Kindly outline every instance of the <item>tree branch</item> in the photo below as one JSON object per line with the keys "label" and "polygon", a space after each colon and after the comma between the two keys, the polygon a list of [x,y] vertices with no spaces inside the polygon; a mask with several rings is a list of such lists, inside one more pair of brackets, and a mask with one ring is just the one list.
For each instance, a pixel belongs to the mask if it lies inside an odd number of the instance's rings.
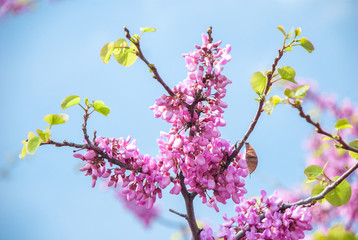
{"label": "tree branch", "polygon": [[235,158],[241,150],[247,140],[254,129],[261,115],[265,101],[265,98],[269,91],[273,83],[272,81],[277,65],[279,61],[282,57],[284,52],[285,46],[285,45],[281,48],[283,49],[278,50],[278,56],[276,57],[272,66],[271,73],[270,71],[267,75],[267,82],[263,95],[259,101],[259,105],[254,118],[252,122],[244,136],[238,145],[237,146],[238,140],[235,145],[237,145],[235,149],[231,155],[228,158],[223,168],[227,168]]}
{"label": "tree branch", "polygon": [[124,26],[124,30],[126,33],[126,38],[132,42],[137,48],[136,54],[149,68],[153,73],[154,74],[153,78],[155,78],[164,88],[169,94],[170,96],[174,96],[175,95],[174,93],[167,85],[160,76],[158,72],[156,66],[155,68],[154,64],[150,64],[146,58],[144,56],[141,49],[139,39],[138,41],[134,41],[131,36],[129,30],[125,27]]}
{"label": "tree branch", "polygon": [[179,176],[181,188],[181,193],[184,199],[186,207],[186,210],[187,214],[185,215],[191,231],[194,240],[200,240],[200,233],[201,229],[199,229],[196,223],[196,220],[194,210],[193,201],[197,193],[190,193],[188,192],[184,182],[184,177],[182,173],[180,172]]}
{"label": "tree branch", "polygon": [[334,137],[333,135],[322,129],[321,125],[317,122],[315,122],[311,119],[310,115],[304,113],[302,106],[297,104],[292,104],[294,103],[289,102],[290,105],[295,108],[299,111],[299,115],[307,121],[305,122],[307,122],[312,125],[316,128],[316,132],[323,135],[327,136],[333,139],[339,143],[340,145],[341,143],[341,148],[346,150],[358,153],[358,149],[353,148],[348,145],[341,137],[342,136]]}
{"label": "tree branch", "polygon": [[71,147],[79,149],[86,149],[95,151],[98,154],[102,157],[106,159],[113,164],[126,169],[129,170],[133,170],[133,167],[120,161],[117,159],[109,157],[107,153],[103,152],[99,147],[92,144],[79,144],[68,142],[65,139],[62,143],[53,141],[54,140],[49,140],[49,141],[41,143],[40,145],[53,145],[56,147]]}

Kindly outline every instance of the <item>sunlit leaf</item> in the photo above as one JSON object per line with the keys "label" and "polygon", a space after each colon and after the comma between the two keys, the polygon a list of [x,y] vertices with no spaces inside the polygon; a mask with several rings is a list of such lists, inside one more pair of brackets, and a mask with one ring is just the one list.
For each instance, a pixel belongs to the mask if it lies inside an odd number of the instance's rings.
{"label": "sunlit leaf", "polygon": [[74,105],[78,104],[80,100],[80,97],[76,95],[70,95],[63,99],[61,103],[61,107],[63,110]]}
{"label": "sunlit leaf", "polygon": [[270,115],[277,104],[282,101],[280,97],[277,95],[273,95],[275,96],[270,97],[268,101],[265,104],[263,108],[264,111],[269,115]]}
{"label": "sunlit leaf", "polygon": [[134,50],[136,50],[136,46],[131,42],[129,48],[127,42],[125,39],[117,39],[114,44],[114,48],[113,55],[117,61],[117,62],[123,66],[129,66],[133,64],[136,60],[137,59],[137,55],[135,54]]}
{"label": "sunlit leaf", "polygon": [[348,119],[344,118],[337,120],[336,125],[335,123],[335,128],[338,130],[349,128],[352,128],[352,126],[349,122]]}
{"label": "sunlit leaf", "polygon": [[299,26],[295,31],[295,36],[297,37],[301,35],[301,29]]}
{"label": "sunlit leaf", "polygon": [[[358,139],[355,140],[349,143],[349,146],[354,148],[358,150]],[[358,159],[358,153],[351,151],[349,151],[349,154],[352,158],[357,159]]]}
{"label": "sunlit leaf", "polygon": [[312,180],[313,179],[317,179],[315,178],[323,174],[323,168],[321,166],[315,165],[311,165],[309,166],[304,170],[304,174],[306,175],[308,179]]}
{"label": "sunlit leaf", "polygon": [[262,95],[263,94],[266,87],[267,82],[267,78],[260,72],[256,72],[252,75],[251,80],[251,84],[252,88],[258,95]]}
{"label": "sunlit leaf", "polygon": [[26,155],[27,153],[27,148],[26,144],[27,146],[27,141],[23,140],[25,141],[22,141],[23,145],[23,147],[20,154],[19,153],[19,158],[23,159]]}
{"label": "sunlit leaf", "polygon": [[41,140],[40,137],[36,136],[32,136],[34,137],[28,139],[26,146],[26,150],[28,154],[34,154],[37,149],[40,145],[41,144]]}
{"label": "sunlit leaf", "polygon": [[144,28],[140,28],[140,31],[147,32],[155,32],[156,30],[156,28],[150,27],[146,27]]}
{"label": "sunlit leaf", "polygon": [[105,44],[102,48],[100,52],[100,57],[103,62],[107,64],[108,63],[112,53],[114,49],[113,46],[114,48],[114,43],[112,42]]}
{"label": "sunlit leaf", "polygon": [[103,101],[98,100],[96,101],[95,101],[93,105],[95,110],[100,113],[104,115],[104,116],[108,116],[110,112],[110,108],[109,107],[105,105]]}
{"label": "sunlit leaf", "polygon": [[56,125],[66,123],[68,121],[69,117],[67,114],[49,114],[51,115],[46,115],[44,118],[44,120],[52,126],[52,125]]}
{"label": "sunlit leaf", "polygon": [[[350,200],[351,194],[351,187],[348,181],[344,180],[337,186],[337,187],[325,195],[325,199],[332,205],[337,207],[340,206],[344,205]],[[334,182],[335,181],[340,177],[338,176],[334,178]]]}
{"label": "sunlit leaf", "polygon": [[302,37],[304,38],[301,38],[300,43],[301,46],[310,53],[313,51],[314,51],[314,47],[312,43],[306,38]]}
{"label": "sunlit leaf", "polygon": [[277,68],[278,72],[282,79],[287,80],[289,81],[297,84],[297,83],[294,79],[296,74],[294,69],[289,66],[284,66],[281,68]]}
{"label": "sunlit leaf", "polygon": [[291,38],[294,31],[294,30],[293,26],[290,31],[286,36],[287,39],[290,39]]}
{"label": "sunlit leaf", "polygon": [[286,33],[283,26],[282,25],[278,25],[280,26],[277,26],[277,29],[282,33],[283,33],[284,36],[286,36]]}

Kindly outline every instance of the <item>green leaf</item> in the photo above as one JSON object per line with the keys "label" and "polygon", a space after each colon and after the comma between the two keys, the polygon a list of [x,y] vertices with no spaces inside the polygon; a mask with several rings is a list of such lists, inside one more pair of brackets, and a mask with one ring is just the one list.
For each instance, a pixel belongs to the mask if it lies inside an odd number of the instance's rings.
{"label": "green leaf", "polygon": [[256,72],[252,75],[251,80],[251,84],[252,88],[258,95],[262,95],[263,94],[266,87],[267,81],[266,77],[260,72]]}
{"label": "green leaf", "polygon": [[280,32],[282,32],[285,37],[286,35],[286,33],[283,26],[282,25],[278,25],[277,28]]}
{"label": "green leaf", "polygon": [[95,101],[93,105],[95,110],[96,111],[104,115],[104,116],[108,116],[110,112],[110,108],[109,107],[105,105],[103,101],[98,100],[96,101]]}
{"label": "green leaf", "polygon": [[275,96],[270,97],[268,101],[265,104],[263,108],[264,111],[269,115],[271,114],[276,105],[282,101],[278,95],[273,95]]}
{"label": "green leaf", "polygon": [[150,27],[146,27],[144,28],[140,28],[140,31],[147,32],[155,32],[156,30],[156,28]]}
{"label": "green leaf", "polygon": [[349,122],[348,119],[344,118],[342,119],[337,120],[336,125],[335,123],[335,128],[338,130],[349,128],[352,128],[352,126]]}
{"label": "green leaf", "polygon": [[333,138],[326,136],[324,137],[323,137],[320,139],[324,141],[329,140],[333,140]]}
{"label": "green leaf", "polygon": [[113,42],[112,42],[105,44],[102,48],[100,52],[100,57],[102,61],[106,64],[108,63],[112,53],[114,49],[114,45]]}
{"label": "green leaf", "polygon": [[294,31],[294,30],[293,26],[290,31],[286,36],[286,39],[290,39],[291,38]]}
{"label": "green leaf", "polygon": [[137,49],[133,43],[131,42],[129,48],[125,39],[119,39],[115,41],[114,46],[115,48],[113,52],[113,55],[117,61],[117,62],[123,66],[129,66],[133,64],[136,61],[137,57],[137,56],[134,51],[135,50]]}
{"label": "green leaf", "polygon": [[25,139],[23,142],[22,140],[23,146],[21,153],[19,154],[19,158],[22,159],[26,156],[27,152],[27,148],[26,144],[27,146],[27,142]]}
{"label": "green leaf", "polygon": [[323,168],[321,166],[315,165],[311,165],[309,166],[304,170],[304,174],[306,175],[308,179],[312,180],[319,176],[323,174]]}
{"label": "green leaf", "polygon": [[295,37],[297,37],[301,35],[301,29],[299,26],[295,31]]}
{"label": "green leaf", "polygon": [[[348,181],[344,180],[337,186],[337,187],[328,193],[326,194],[325,199],[332,205],[338,207],[344,205],[350,200],[351,194],[351,187]],[[338,176],[334,178],[334,182],[335,181],[340,177]]]}
{"label": "green leaf", "polygon": [[309,86],[307,85],[303,85],[298,87],[294,89],[293,90],[293,98],[305,98],[307,92],[309,88]]}
{"label": "green leaf", "polygon": [[43,141],[47,141],[45,133],[41,130],[39,129],[37,129],[37,133],[41,139]]}
{"label": "green leaf", "polygon": [[56,125],[66,123],[69,118],[70,117],[66,114],[49,114],[51,115],[46,115],[44,118],[44,120],[52,126],[52,125]]}
{"label": "green leaf", "polygon": [[[313,188],[311,192],[311,196],[313,197],[319,195],[325,188],[319,183],[317,184],[313,187]],[[322,202],[322,200],[318,200],[321,202]]]}
{"label": "green leaf", "polygon": [[306,38],[302,37],[304,38],[301,38],[300,43],[301,46],[310,53],[313,51],[314,51],[314,47],[312,43]]}
{"label": "green leaf", "polygon": [[297,84],[297,83],[294,79],[296,74],[294,69],[289,66],[284,66],[281,68],[277,68],[278,72],[282,79],[287,80],[289,81]]}
{"label": "green leaf", "polygon": [[89,100],[87,99],[89,98],[85,98],[85,103],[88,108],[90,105],[91,105]]}
{"label": "green leaf", "polygon": [[40,137],[36,136],[32,136],[34,137],[29,138],[26,145],[26,149],[27,153],[32,154],[34,154],[38,147],[40,146],[41,142],[41,141]]}
{"label": "green leaf", "polygon": [[67,109],[67,108],[72,106],[78,104],[80,100],[80,97],[76,95],[72,95],[68,96],[62,100],[61,105],[62,110]]}
{"label": "green leaf", "polygon": [[336,240],[340,239],[345,240],[357,240],[357,237],[355,237],[354,233],[350,231],[344,229],[344,227],[340,225],[333,227],[329,230],[329,231],[327,235],[327,240]]}
{"label": "green leaf", "polygon": [[292,46],[288,46],[290,47],[286,47],[285,50],[286,51],[292,51]]}
{"label": "green leaf", "polygon": [[[349,143],[349,147],[350,146],[358,150],[358,139],[355,140]],[[352,158],[357,159],[358,159],[358,153],[350,151],[349,150],[349,154]]]}
{"label": "green leaf", "polygon": [[292,98],[293,96],[293,91],[291,89],[287,88],[286,88],[284,92],[284,95],[288,97],[288,98]]}

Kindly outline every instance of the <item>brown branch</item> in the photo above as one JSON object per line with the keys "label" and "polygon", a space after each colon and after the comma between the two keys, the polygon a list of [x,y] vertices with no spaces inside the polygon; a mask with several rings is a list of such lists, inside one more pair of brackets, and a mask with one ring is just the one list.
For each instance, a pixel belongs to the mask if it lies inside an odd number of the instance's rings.
{"label": "brown branch", "polygon": [[120,161],[117,159],[109,157],[108,154],[101,150],[99,147],[92,144],[78,144],[65,141],[61,142],[63,143],[52,141],[54,140],[49,140],[49,141],[41,143],[41,145],[53,145],[56,147],[71,147],[79,149],[86,149],[95,151],[98,154],[102,157],[106,159],[113,164],[126,169],[128,170],[132,170],[134,168],[133,167]]}
{"label": "brown branch", "polygon": [[186,219],[188,219],[187,215],[185,214],[180,213],[172,209],[169,209],[169,211],[177,215]]}
{"label": "brown branch", "polygon": [[195,197],[197,194],[196,192],[192,193],[189,193],[185,185],[184,181],[184,177],[181,171],[179,175],[179,176],[181,188],[181,193],[184,199],[186,207],[186,219],[188,223],[194,240],[200,240],[200,235],[201,229],[198,228],[196,221],[194,210],[193,201]]}
{"label": "brown branch", "polygon": [[339,135],[336,137],[331,134],[323,129],[322,128],[320,124],[321,123],[315,122],[311,119],[310,115],[304,113],[302,106],[298,104],[294,104],[290,102],[289,103],[290,105],[295,108],[299,111],[299,115],[307,121],[305,122],[307,122],[312,125],[316,128],[316,132],[318,133],[329,137],[341,144],[341,148],[346,150],[358,153],[358,149],[356,149],[348,145]]}
{"label": "brown branch", "polygon": [[129,31],[125,26],[124,28],[125,33],[126,31],[126,38],[132,42],[136,47],[137,48],[136,53],[139,58],[146,64],[153,73],[154,74],[153,78],[155,78],[164,88],[169,94],[169,95],[173,96],[175,95],[174,93],[167,85],[160,76],[157,70],[157,68],[153,65],[155,64],[150,64],[148,61],[144,56],[141,49],[139,40],[136,41],[132,39],[132,38]]}
{"label": "brown branch", "polygon": [[[309,197],[305,199],[303,199],[294,203],[280,205],[279,211],[284,211],[289,208],[293,206],[298,206],[309,207],[315,204],[315,202],[322,199],[331,191],[335,188],[344,180],[349,177],[349,175],[353,173],[358,167],[358,162],[354,165],[335,181],[334,181],[329,185],[319,194],[313,197]],[[247,228],[243,231],[238,232],[238,233],[235,237],[236,240],[238,240],[244,237],[246,232],[251,230],[250,229],[249,227],[245,227]],[[264,213],[259,215],[261,221],[265,218],[265,214]]]}
{"label": "brown branch", "polygon": [[270,71],[267,75],[267,82],[263,95],[259,101],[259,105],[254,118],[252,122],[244,136],[238,145],[237,146],[238,140],[235,145],[237,145],[235,149],[231,155],[229,157],[224,166],[224,168],[227,168],[235,158],[241,150],[244,145],[244,144],[248,139],[250,135],[254,129],[261,115],[265,101],[265,97],[268,93],[270,88],[271,88],[273,81],[272,83],[273,76],[276,70],[277,65],[279,61],[282,57],[284,52],[285,46],[283,46],[283,48],[277,51],[279,52],[279,53],[277,57],[276,57],[272,66],[271,73]]}

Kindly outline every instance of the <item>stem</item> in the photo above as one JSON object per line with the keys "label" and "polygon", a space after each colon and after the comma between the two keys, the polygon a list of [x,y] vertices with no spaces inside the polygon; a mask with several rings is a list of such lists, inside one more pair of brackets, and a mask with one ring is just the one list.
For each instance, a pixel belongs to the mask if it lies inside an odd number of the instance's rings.
{"label": "stem", "polygon": [[327,136],[333,139],[339,143],[340,145],[341,143],[341,148],[346,150],[358,153],[358,149],[356,149],[350,146],[338,135],[338,139],[336,136],[336,139],[333,135],[322,129],[322,128],[320,124],[321,123],[315,122],[311,119],[310,115],[304,113],[302,106],[297,104],[292,104],[294,103],[289,102],[290,105],[295,108],[299,111],[299,115],[307,121],[305,122],[307,122],[312,125],[316,128],[316,132],[323,135]]}
{"label": "stem", "polygon": [[181,188],[181,193],[184,199],[186,207],[186,211],[187,213],[185,218],[187,221],[191,231],[194,240],[200,240],[200,233],[201,229],[199,229],[196,223],[196,220],[194,210],[193,201],[197,193],[190,193],[188,192],[184,182],[184,177],[182,173],[180,172],[179,176]]}
{"label": "stem", "polygon": [[[227,168],[235,158],[238,154],[254,129],[262,113],[265,100],[265,96],[267,95],[269,90],[273,83],[272,81],[277,65],[279,61],[282,57],[284,52],[284,45],[283,48],[277,51],[279,52],[279,53],[277,57],[276,57],[272,66],[271,73],[270,71],[267,75],[267,82],[266,87],[262,96],[259,102],[259,105],[254,118],[250,126],[242,139],[231,155],[228,158],[223,168]],[[237,141],[235,145],[239,142]]]}
{"label": "stem", "polygon": [[132,38],[130,34],[128,29],[125,27],[124,26],[124,30],[126,33],[126,38],[132,42],[136,47],[137,48],[136,53],[139,58],[148,66],[153,73],[154,74],[153,78],[155,78],[164,88],[169,94],[170,96],[174,96],[175,95],[174,93],[167,85],[160,76],[158,72],[156,66],[155,68],[154,64],[150,64],[143,54],[140,45],[139,40],[136,41],[132,40]]}
{"label": "stem", "polygon": [[120,167],[124,168],[128,170],[133,170],[133,167],[120,161],[117,159],[109,157],[107,153],[103,152],[98,146],[91,144],[79,144],[68,142],[65,139],[62,143],[49,140],[49,141],[41,143],[40,145],[53,145],[56,147],[71,147],[79,149],[85,149],[92,150],[99,154],[102,157],[108,160],[108,162],[110,162]]}

